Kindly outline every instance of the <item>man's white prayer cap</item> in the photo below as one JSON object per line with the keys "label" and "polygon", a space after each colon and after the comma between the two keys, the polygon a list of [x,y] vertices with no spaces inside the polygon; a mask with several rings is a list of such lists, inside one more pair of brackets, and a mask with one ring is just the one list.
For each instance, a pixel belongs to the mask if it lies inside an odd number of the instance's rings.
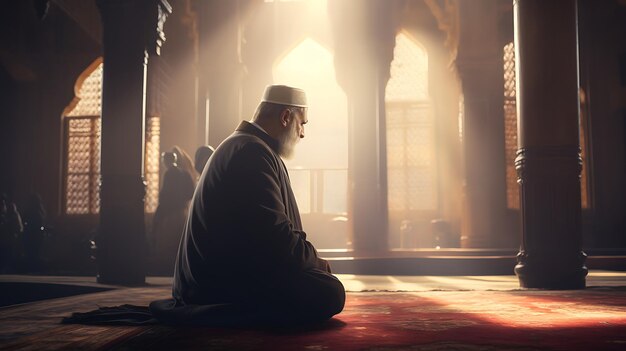
{"label": "man's white prayer cap", "polygon": [[284,85],[270,85],[266,87],[264,95],[262,101],[284,105],[299,107],[307,107],[307,100],[305,91],[301,89],[288,86]]}

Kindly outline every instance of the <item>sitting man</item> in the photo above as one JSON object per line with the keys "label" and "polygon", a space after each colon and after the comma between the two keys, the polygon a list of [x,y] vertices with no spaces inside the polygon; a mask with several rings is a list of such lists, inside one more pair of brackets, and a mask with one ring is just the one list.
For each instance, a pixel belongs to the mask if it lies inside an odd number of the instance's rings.
{"label": "sitting man", "polygon": [[268,86],[252,122],[243,121],[232,135],[219,146],[209,160],[196,188],[177,257],[173,288],[173,300],[153,302],[150,309],[159,320],[175,323],[212,323],[220,318],[226,318],[228,323],[236,324],[249,322],[275,324],[309,323],[323,321],[342,311],[345,300],[345,290],[340,281],[330,273],[329,263],[319,257],[313,245],[306,239],[295,198],[290,185],[288,172],[281,158],[289,158],[300,138],[304,138],[304,126],[307,122],[305,92],[285,85]]}

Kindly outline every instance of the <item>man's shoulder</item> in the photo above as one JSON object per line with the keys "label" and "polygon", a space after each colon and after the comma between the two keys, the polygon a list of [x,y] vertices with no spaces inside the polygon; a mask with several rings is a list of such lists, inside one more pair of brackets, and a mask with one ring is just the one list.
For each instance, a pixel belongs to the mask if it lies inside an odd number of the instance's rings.
{"label": "man's shoulder", "polygon": [[224,151],[235,157],[235,154],[250,155],[255,155],[253,154],[275,157],[274,153],[270,147],[262,139],[255,135],[239,131],[234,133],[224,141],[223,146]]}
{"label": "man's shoulder", "polygon": [[279,169],[280,161],[274,151],[260,138],[252,134],[238,131],[229,136],[216,150],[211,159],[211,171],[219,173],[225,172],[230,173],[235,173],[267,170],[275,172]]}

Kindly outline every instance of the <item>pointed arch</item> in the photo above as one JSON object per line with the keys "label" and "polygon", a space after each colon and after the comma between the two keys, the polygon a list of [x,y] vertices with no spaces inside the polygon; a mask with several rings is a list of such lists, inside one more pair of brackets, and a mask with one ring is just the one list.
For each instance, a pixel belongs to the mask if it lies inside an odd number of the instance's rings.
{"label": "pointed arch", "polygon": [[67,105],[62,114],[63,117],[70,116],[101,116],[101,87],[102,81],[103,61],[103,57],[97,57],[78,77],[74,86],[74,97],[71,102]]}
{"label": "pointed arch", "polygon": [[435,129],[434,113],[429,90],[429,57],[425,47],[404,30],[397,34],[393,60],[390,67],[390,77],[385,91],[387,154],[388,201],[391,246],[406,248],[421,247],[418,238],[422,233],[405,233],[407,228],[418,230],[418,222],[426,222],[433,218],[438,208],[439,192],[438,193]]}
{"label": "pointed arch", "polygon": [[390,70],[391,74],[386,89],[385,97],[386,109],[389,202],[389,211],[404,212],[424,211],[434,211],[437,207],[437,196],[435,148],[435,130],[432,104],[430,104],[428,54],[424,47],[407,33],[401,31],[397,36],[393,59]]}
{"label": "pointed arch", "polygon": [[[101,111],[103,68],[103,57],[98,57],[79,75],[74,86],[75,96],[65,108],[62,113],[63,133],[63,145],[62,158],[63,162],[62,187],[63,191],[62,206],[63,213],[69,215],[86,215],[99,213],[100,207],[100,177]],[[160,117],[156,116],[149,116],[146,120],[145,177],[147,184],[145,204],[145,210],[149,213],[154,212],[158,203],[159,171]]]}

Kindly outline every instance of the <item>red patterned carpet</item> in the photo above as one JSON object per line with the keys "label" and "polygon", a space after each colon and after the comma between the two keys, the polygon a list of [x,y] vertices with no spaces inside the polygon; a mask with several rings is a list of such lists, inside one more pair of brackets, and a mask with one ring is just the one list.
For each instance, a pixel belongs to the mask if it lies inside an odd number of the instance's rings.
{"label": "red patterned carpet", "polygon": [[136,327],[113,327],[66,325],[59,324],[60,319],[73,311],[88,311],[100,306],[108,306],[123,303],[144,304],[153,299],[167,297],[169,288],[165,287],[123,289],[31,303],[0,309],[0,350],[50,350],[54,349],[125,350],[172,350],[176,349],[207,350],[626,350],[626,288],[594,288],[578,291],[436,291],[414,292],[369,292],[349,293],[345,311],[327,323],[308,330],[297,329],[245,330],[156,326]]}

